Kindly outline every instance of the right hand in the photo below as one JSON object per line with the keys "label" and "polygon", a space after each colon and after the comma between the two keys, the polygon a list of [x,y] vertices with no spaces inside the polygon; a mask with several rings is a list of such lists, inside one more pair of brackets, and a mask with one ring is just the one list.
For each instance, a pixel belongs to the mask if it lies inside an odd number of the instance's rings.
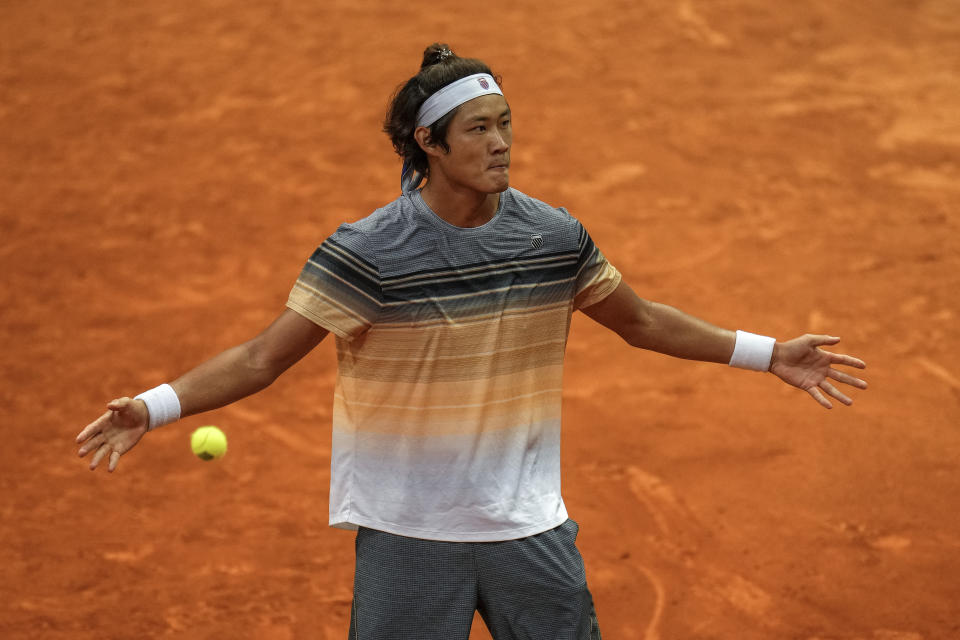
{"label": "right hand", "polygon": [[149,414],[144,401],[124,397],[112,401],[107,405],[108,411],[83,429],[76,438],[76,442],[81,445],[78,454],[81,458],[91,451],[95,451],[90,464],[90,470],[95,470],[103,458],[109,454],[108,471],[113,472],[117,467],[120,457],[135,446],[148,429]]}

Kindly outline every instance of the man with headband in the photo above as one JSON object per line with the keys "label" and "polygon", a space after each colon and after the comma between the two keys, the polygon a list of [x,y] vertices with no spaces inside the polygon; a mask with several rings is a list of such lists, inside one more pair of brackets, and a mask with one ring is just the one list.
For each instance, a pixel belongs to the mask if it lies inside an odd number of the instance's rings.
{"label": "man with headband", "polygon": [[560,493],[560,420],[563,356],[572,314],[579,309],[635,346],[678,357],[771,372],[829,407],[829,397],[851,403],[827,378],[864,389],[867,384],[831,366],[865,366],[857,359],[820,350],[838,339],[811,335],[786,341],[718,328],[673,308],[638,298],[574,217],[509,187],[511,111],[494,74],[482,61],[456,57],[444,44],[426,50],[420,72],[397,89],[383,126],[403,160],[401,196],[364,219],[342,226],[311,255],[290,293],[286,310],[257,338],[225,352],[167,385],[110,403],[108,412],[80,433],[81,455],[94,451],[92,468],[109,455],[110,470],[146,431],[188,415],[216,408],[262,389],[332,332],[337,340],[338,372],[334,398],[330,525],[356,531],[356,568],[350,637],[363,640],[468,638],[474,611],[479,611],[495,639],[592,639],[601,637],[581,557],[575,545],[578,525],[569,518]]}

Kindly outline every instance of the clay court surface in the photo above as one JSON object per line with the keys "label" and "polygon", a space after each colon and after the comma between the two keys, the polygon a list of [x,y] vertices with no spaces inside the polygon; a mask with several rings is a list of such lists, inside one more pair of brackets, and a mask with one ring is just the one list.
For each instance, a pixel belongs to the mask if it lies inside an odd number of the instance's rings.
{"label": "clay court surface", "polygon": [[[257,333],[280,311],[305,258],[342,221],[358,219],[397,196],[399,164],[379,126],[390,92],[417,69],[422,48],[437,39],[497,70],[514,113],[513,186],[574,213],[638,292],[726,326],[787,338],[811,331],[842,336],[841,350],[867,360],[868,392],[854,392],[855,406],[825,411],[806,395],[764,375],[633,351],[581,314],[570,335],[565,383],[564,492],[569,512],[582,526],[579,540],[605,639],[930,640],[960,638],[960,118],[960,6],[954,0],[575,2],[396,3],[379,0],[320,2],[74,2],[3,0],[0,4],[0,402],[4,422],[0,480],[0,637],[7,639],[182,638],[306,639],[346,638],[352,587],[353,535],[326,527],[334,354],[330,339],[259,396],[150,434],[111,475],[77,458],[73,438],[113,397],[138,393]],[[220,462],[200,462],[188,449],[189,432],[203,424],[219,424],[229,436],[229,454]],[[479,621],[472,638],[489,638]]]}

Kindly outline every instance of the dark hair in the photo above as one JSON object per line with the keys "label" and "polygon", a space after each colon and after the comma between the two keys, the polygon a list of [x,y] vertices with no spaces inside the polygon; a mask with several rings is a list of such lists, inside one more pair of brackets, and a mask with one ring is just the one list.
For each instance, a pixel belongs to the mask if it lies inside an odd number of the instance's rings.
{"label": "dark hair", "polygon": [[[421,149],[414,137],[417,113],[422,104],[439,89],[457,80],[478,73],[488,73],[500,84],[500,78],[493,73],[485,62],[475,59],[458,57],[446,44],[434,43],[425,49],[419,72],[397,88],[392,97],[384,121],[383,130],[389,136],[398,155],[403,159],[404,175],[411,171],[417,172],[424,178],[429,176],[429,167],[426,153]],[[430,141],[439,144],[445,151],[449,151],[446,140],[448,126],[458,109],[453,109],[430,126]],[[413,183],[411,188],[419,185]]]}

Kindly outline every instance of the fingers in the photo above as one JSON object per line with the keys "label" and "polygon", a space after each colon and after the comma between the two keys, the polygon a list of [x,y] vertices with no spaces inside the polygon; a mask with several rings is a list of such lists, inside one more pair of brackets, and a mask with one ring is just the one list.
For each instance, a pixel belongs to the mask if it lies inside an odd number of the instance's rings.
{"label": "fingers", "polygon": [[103,414],[96,420],[85,427],[76,437],[76,443],[80,444],[94,435],[102,431],[115,412],[121,411],[133,401],[127,397],[115,399],[107,404],[108,411]]}
{"label": "fingers", "polygon": [[76,437],[76,443],[80,444],[92,436],[100,432],[110,418],[113,412],[108,410],[96,420],[85,427]]}
{"label": "fingers", "polygon": [[90,471],[94,471],[108,454],[108,471],[111,472],[115,471],[119,463],[120,458],[126,450],[125,445],[111,445],[102,434],[98,434],[80,450],[81,457],[90,451],[96,449],[89,466]]}
{"label": "fingers", "polygon": [[857,358],[848,355],[831,353],[831,364],[838,364],[855,367],[861,369],[867,368],[865,362]]}
{"label": "fingers", "polygon": [[129,406],[132,401],[129,397],[123,397],[121,398],[112,400],[107,406],[109,410],[110,409],[114,411],[121,411]]}
{"label": "fingers", "polygon": [[818,387],[812,387],[806,390],[820,405],[827,409],[832,409],[833,407],[832,403],[826,398]]}
{"label": "fingers", "polygon": [[108,472],[113,472],[117,468],[122,452],[118,449],[113,447],[108,443],[104,442],[99,447],[91,460],[89,467],[91,471],[96,469],[104,458],[109,454],[108,467]]}
{"label": "fingers", "polygon": [[832,397],[838,400],[845,405],[850,406],[853,400],[840,391],[829,382],[827,380],[823,380],[819,385],[820,388]]}
{"label": "fingers", "polygon": [[835,370],[831,368],[827,370],[827,376],[833,379],[860,389],[864,389],[868,388],[867,382],[863,380],[840,371]]}
{"label": "fingers", "polygon": [[[834,385],[825,379],[818,384],[805,390],[822,406],[831,410],[833,406],[827,395],[835,399],[848,406],[852,405],[853,400],[834,386]],[[828,369],[827,376],[838,381],[863,389],[867,388],[866,382],[842,372],[836,371],[832,369]]]}
{"label": "fingers", "polygon": [[109,444],[105,443],[99,447],[91,460],[89,468],[91,470],[95,470],[103,458],[110,452],[110,448]]}
{"label": "fingers", "polygon": [[[866,367],[865,362],[857,358],[848,355],[829,352],[823,352],[829,354],[831,359],[831,364],[838,364],[855,367],[862,369]],[[841,338],[824,335],[808,335],[809,344],[814,347],[837,344]]]}
{"label": "fingers", "polygon": [[84,443],[78,451],[78,456],[83,457],[89,452],[97,449],[101,446],[106,443],[106,436],[102,433],[97,433]]}
{"label": "fingers", "polygon": [[817,386],[807,389],[808,393],[820,404],[827,409],[832,409],[833,405],[824,393],[824,392],[835,399],[848,406],[854,403],[852,399],[840,391],[829,382],[824,380]]}
{"label": "fingers", "polygon": [[[828,352],[823,353],[829,353],[831,360],[831,364],[839,364],[856,367],[862,369],[866,367],[865,362],[857,358],[847,355]],[[816,347],[836,344],[840,341],[839,337],[823,335],[813,335],[811,334],[806,336],[809,341],[810,346]]]}

